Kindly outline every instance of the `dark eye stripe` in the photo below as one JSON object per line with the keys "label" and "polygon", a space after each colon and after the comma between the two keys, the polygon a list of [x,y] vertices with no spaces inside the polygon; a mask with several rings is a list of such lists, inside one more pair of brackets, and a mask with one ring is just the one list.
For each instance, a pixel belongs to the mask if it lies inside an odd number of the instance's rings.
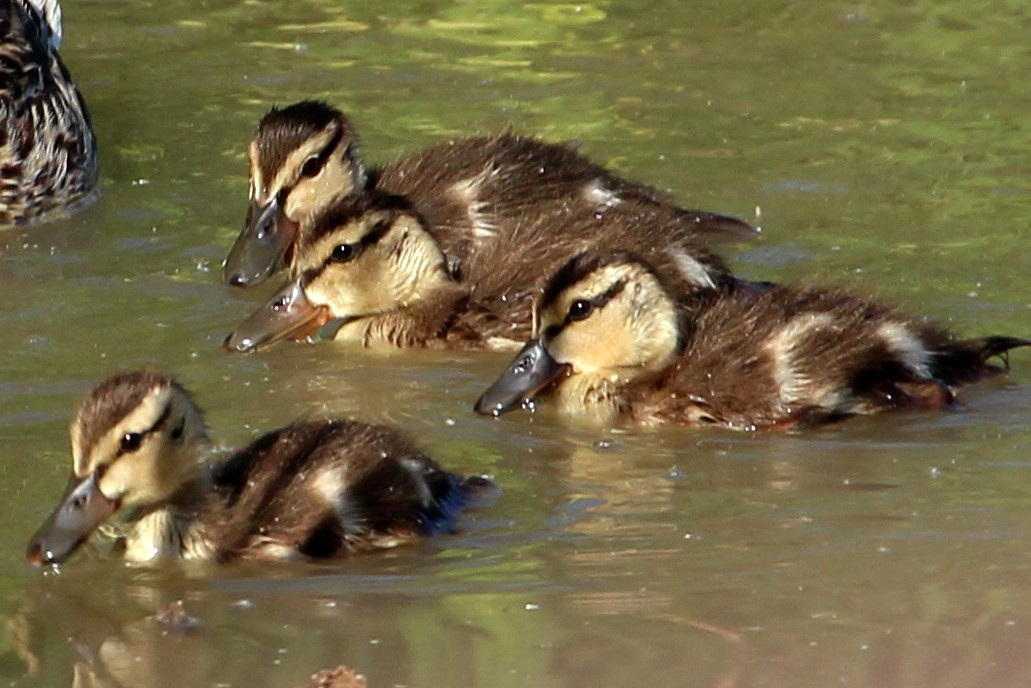
{"label": "dark eye stripe", "polygon": [[166,405],[165,409],[159,417],[151,427],[139,433],[126,433],[120,441],[118,456],[136,451],[148,437],[158,431],[169,420],[171,413],[171,405]]}
{"label": "dark eye stripe", "polygon": [[[588,299],[578,299],[573,303],[585,302],[591,306],[591,312],[601,308],[623,291],[626,285],[626,280],[618,280],[611,285],[605,292],[596,297]],[[584,318],[582,317],[576,317],[571,308],[570,312],[567,313],[560,327],[564,327],[570,323]]]}
{"label": "dark eye stripe", "polygon": [[377,221],[370,232],[369,232],[361,238],[360,243],[363,247],[371,246],[376,243],[386,235],[393,225],[393,218],[389,217]]}
{"label": "dark eye stripe", "polygon": [[143,432],[144,435],[149,435],[155,432],[163,426],[168,420],[171,414],[171,404],[167,405],[162,413],[152,426]]}
{"label": "dark eye stripe", "polygon": [[608,290],[592,302],[597,309],[605,305],[623,291],[626,285],[626,280],[618,280]]}
{"label": "dark eye stripe", "polygon": [[300,178],[314,177],[322,170],[333,151],[339,143],[343,134],[342,130],[338,128],[334,135],[323,149],[318,154],[315,158],[309,158],[302,164],[302,168],[300,174]]}
{"label": "dark eye stripe", "polygon": [[[394,224],[393,216],[376,221],[371,229],[356,242],[349,244],[338,244],[319,268],[305,271],[304,275],[306,284],[317,278],[329,266],[335,263],[352,262],[358,258],[366,249],[374,245],[387,234]],[[346,259],[338,255],[338,250],[345,246],[348,247]]]}

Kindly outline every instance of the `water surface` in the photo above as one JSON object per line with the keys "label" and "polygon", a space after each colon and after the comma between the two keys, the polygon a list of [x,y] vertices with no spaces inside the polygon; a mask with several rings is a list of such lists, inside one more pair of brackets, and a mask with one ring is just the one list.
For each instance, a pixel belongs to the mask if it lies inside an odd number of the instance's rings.
{"label": "water surface", "polygon": [[[757,435],[683,429],[626,433],[570,430],[545,417],[474,418],[468,407],[507,358],[491,355],[356,352],[329,344],[284,346],[256,356],[228,356],[220,340],[273,289],[231,290],[218,283],[219,265],[243,221],[247,138],[269,105],[322,96],[356,120],[368,159],[380,162],[448,137],[513,127],[552,140],[580,140],[584,152],[626,175],[667,189],[685,205],[730,213],[762,225],[760,239],[721,247],[737,271],[749,277],[846,285],[943,322],[962,335],[1031,334],[1028,166],[1028,14],[1021,2],[656,2],[560,3],[160,2],[68,0],[63,54],[92,107],[102,148],[103,196],[75,218],[44,227],[1,231],[0,491],[4,681],[31,686],[298,686],[315,670],[344,663],[368,675],[371,686],[1023,686],[1031,682],[1031,488],[1031,355],[1016,351],[1012,375],[965,391],[955,413],[901,413],[799,434]],[[303,415],[342,414],[402,424],[443,464],[462,471],[493,474],[505,489],[498,503],[470,518],[461,534],[406,549],[318,566],[132,569],[89,552],[45,577],[22,562],[25,542],[57,497],[68,469],[66,425],[84,390],[110,372],[144,363],[175,371],[195,391],[221,444],[233,446]],[[176,598],[202,623],[192,634],[170,634],[147,618]]]}

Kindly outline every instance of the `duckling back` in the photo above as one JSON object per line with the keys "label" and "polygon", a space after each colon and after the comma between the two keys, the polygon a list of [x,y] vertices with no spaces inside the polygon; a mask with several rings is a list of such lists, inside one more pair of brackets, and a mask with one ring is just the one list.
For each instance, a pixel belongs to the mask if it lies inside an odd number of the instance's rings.
{"label": "duckling back", "polygon": [[375,186],[403,196],[414,206],[446,256],[455,278],[470,294],[450,321],[448,346],[498,348],[498,342],[525,340],[531,333],[533,296],[542,290],[548,278],[570,259],[583,253],[602,254],[616,250],[631,251],[648,259],[683,291],[721,291],[737,283],[726,263],[706,246],[707,239],[751,232],[751,226],[734,218],[680,207],[658,189],[621,178],[566,145],[549,143],[534,138],[507,133],[448,141],[407,157],[383,168],[375,178]]}
{"label": "duckling back", "polygon": [[397,545],[424,535],[454,531],[457,516],[481,496],[497,488],[485,478],[465,478],[445,471],[400,433],[388,427],[343,420],[304,422],[268,433],[218,467],[214,477],[219,505],[200,518],[206,540],[212,543],[215,558],[222,561],[238,558],[320,558]]}
{"label": "duckling back", "polygon": [[549,143],[530,137],[504,133],[492,136],[478,136],[449,141],[406,156],[374,173],[374,187],[407,197],[434,230],[446,252],[461,258],[483,241],[510,235],[529,225],[543,226],[556,244],[563,244],[563,235],[581,239],[580,231],[605,230],[604,221],[591,224],[586,220],[601,219],[616,208],[630,208],[649,215],[652,220],[693,238],[751,233],[748,224],[727,216],[677,207],[667,195],[650,186],[623,179],[575,151],[568,145]]}
{"label": "duckling back", "polygon": [[558,221],[548,216],[529,217],[513,226],[510,232],[481,247],[456,264],[459,279],[470,288],[479,311],[470,310],[469,319],[486,310],[497,322],[490,327],[473,322],[473,326],[489,335],[503,334],[511,339],[524,340],[532,335],[533,296],[541,294],[554,274],[574,257],[606,255],[615,251],[629,251],[647,258],[664,279],[684,294],[697,298],[707,298],[749,283],[738,281],[722,258],[707,248],[685,222],[669,209],[636,200],[594,212],[572,212]]}
{"label": "duckling back", "polygon": [[[374,190],[405,197],[435,232],[442,249],[458,263],[484,246],[528,223],[543,227],[555,240],[548,245],[569,259],[568,244],[582,237],[570,235],[572,224],[622,206],[649,212],[661,225],[672,225],[692,236],[750,233],[751,228],[744,222],[715,214],[681,208],[659,190],[621,178],[576,152],[572,147],[508,133],[455,139],[400,158],[378,169],[366,172],[353,126],[343,113],[323,102],[305,101],[282,109],[273,108],[261,121],[251,142],[251,196],[245,228],[227,258],[223,277],[232,285],[244,286],[261,282],[282,266],[293,268],[293,246],[313,218],[344,197]],[[576,230],[605,230],[602,226],[577,223]]]}
{"label": "duckling back", "polygon": [[[87,200],[98,179],[96,140],[89,111],[56,49],[60,39],[60,26],[50,26],[44,12],[25,0],[0,0],[0,224],[11,224],[42,221],[70,210]],[[59,9],[49,13],[59,24]],[[45,3],[54,8],[57,3]]]}
{"label": "duckling back", "polygon": [[960,340],[944,329],[903,314],[882,303],[834,289],[798,288],[781,285],[759,294],[738,291],[714,301],[687,325],[689,332],[679,365],[670,370],[663,389],[678,392],[672,396],[657,394],[647,385],[637,385],[630,394],[631,406],[637,403],[639,414],[667,420],[693,416],[739,428],[770,427],[817,423],[893,408],[946,408],[954,402],[954,389],[1003,371],[990,359],[1004,355],[1011,349],[1031,345],[1029,340],[1005,336]]}

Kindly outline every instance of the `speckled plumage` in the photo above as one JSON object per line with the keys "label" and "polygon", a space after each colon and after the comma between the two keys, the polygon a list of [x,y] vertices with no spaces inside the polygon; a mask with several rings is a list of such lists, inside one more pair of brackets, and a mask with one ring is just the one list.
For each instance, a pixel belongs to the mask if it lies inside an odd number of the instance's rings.
{"label": "speckled plumage", "polygon": [[125,514],[124,541],[127,560],[144,561],[160,557],[207,560],[322,558],[394,546],[429,534],[453,531],[456,516],[476,497],[495,488],[486,478],[464,478],[445,471],[402,434],[390,427],[337,419],[302,422],[270,432],[225,459],[213,461],[202,415],[187,391],[170,376],[149,369],[118,374],[98,385],[85,397],[72,423],[73,469],[66,497],[30,542],[28,557],[33,564],[61,563],[107,519],[117,513]]}
{"label": "speckled plumage", "polygon": [[958,340],[946,331],[877,302],[836,290],[778,285],[758,290],[742,289],[684,294],[677,291],[645,259],[626,253],[580,255],[555,274],[538,303],[540,327],[537,337],[477,403],[478,412],[498,414],[516,407],[521,399],[532,397],[567,414],[607,423],[718,425],[742,430],[816,423],[898,407],[944,408],[953,402],[953,388],[1001,371],[987,360],[1013,348],[1031,345],[1031,341],[1009,337]]}
{"label": "speckled plumage", "polygon": [[[717,214],[681,208],[657,189],[623,179],[576,152],[572,147],[510,133],[462,138],[441,143],[366,172],[352,124],[341,112],[321,102],[305,101],[285,108],[271,110],[259,124],[251,144],[251,197],[246,226],[226,262],[225,279],[234,284],[251,284],[267,278],[269,253],[256,260],[246,247],[268,242],[268,235],[282,232],[283,265],[294,265],[296,234],[313,225],[309,220],[322,213],[345,196],[375,191],[405,197],[433,230],[444,250],[459,261],[491,242],[505,242],[529,227],[560,245],[568,233],[581,240],[584,232],[607,231],[613,216],[632,215],[673,233],[669,241],[688,236],[692,243],[705,237],[749,233],[752,228],[738,220]],[[290,226],[284,230],[271,216]]]}
{"label": "speckled plumage", "polygon": [[736,219],[708,212],[685,209],[675,205],[669,195],[646,185],[624,179],[576,152],[572,147],[510,133],[452,140],[395,160],[374,174],[376,189],[406,196],[436,232],[449,253],[464,254],[476,249],[462,247],[486,239],[511,237],[531,226],[536,233],[560,240],[568,233],[579,238],[592,229],[604,232],[615,214],[636,215],[695,242],[711,236],[749,232],[749,226]]}
{"label": "speckled plumage", "polygon": [[[91,118],[87,107],[57,51],[60,38],[60,13],[55,1],[45,0],[42,4],[43,11],[25,0],[0,0],[0,224],[16,224],[43,221],[71,211],[88,199],[98,180],[97,146]],[[48,18],[58,24],[52,27],[47,22]]]}
{"label": "speckled plumage", "polygon": [[[294,256],[295,281],[286,288],[295,295],[293,306],[304,304],[305,313],[320,308],[324,314],[309,320],[313,327],[332,319],[338,323],[335,338],[365,346],[428,347],[462,349],[513,349],[533,333],[532,304],[548,279],[570,257],[586,250],[601,251],[630,248],[647,257],[681,290],[720,291],[738,285],[723,261],[696,241],[693,234],[669,216],[621,204],[602,212],[574,213],[557,232],[550,224],[554,217],[529,212],[521,222],[512,222],[496,235],[473,241],[457,240],[452,229],[441,229],[425,220],[409,199],[373,190],[343,198],[302,225]],[[282,291],[226,339],[228,350],[245,350],[259,346],[295,322],[282,318]]]}
{"label": "speckled plumage", "polygon": [[284,552],[310,558],[324,558],[353,552],[390,547],[430,534],[452,532],[457,514],[466,507],[470,492],[482,479],[464,479],[443,469],[396,429],[346,420],[301,422],[266,434],[217,467],[214,480],[219,507],[201,514],[199,520],[218,560],[240,557],[259,558]]}

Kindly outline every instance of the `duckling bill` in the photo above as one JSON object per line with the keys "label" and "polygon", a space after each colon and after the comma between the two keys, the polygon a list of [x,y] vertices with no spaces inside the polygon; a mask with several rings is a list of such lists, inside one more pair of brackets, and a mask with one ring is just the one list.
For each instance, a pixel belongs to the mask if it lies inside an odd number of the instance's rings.
{"label": "duckling bill", "polygon": [[510,134],[461,138],[403,157],[379,169],[366,169],[354,125],[342,112],[320,101],[304,101],[282,108],[272,108],[257,125],[249,148],[251,188],[245,225],[224,263],[223,278],[233,286],[250,286],[264,281],[283,267],[293,268],[299,236],[310,218],[326,211],[337,200],[374,191],[405,197],[441,237],[445,250],[458,256],[470,246],[509,233],[528,216],[550,216],[552,231],[562,233],[560,218],[584,218],[607,212],[616,205],[635,207],[695,235],[745,235],[754,232],[748,224],[726,216],[680,208],[658,190],[620,178],[566,146],[547,143],[534,138]]}
{"label": "duckling bill", "polygon": [[116,374],[87,393],[71,425],[73,465],[71,477],[56,509],[29,542],[27,560],[35,566],[63,563],[103,524],[116,516],[124,522],[125,558],[137,562],[162,557],[203,560],[323,558],[394,546],[429,534],[453,531],[459,513],[497,489],[489,479],[447,473],[402,434],[390,427],[345,420],[323,420],[300,423],[272,431],[222,461],[213,461],[203,417],[188,391],[168,375],[148,370]]}
{"label": "duckling bill", "polygon": [[957,387],[1005,370],[989,360],[1031,342],[1005,335],[960,341],[944,330],[907,317],[879,303],[837,291],[779,285],[760,290],[737,289],[711,294],[704,305],[678,295],[645,260],[628,253],[577,256],[553,277],[537,303],[538,333],[474,405],[477,413],[497,416],[532,399],[572,417],[602,423],[717,425],[735,429],[781,428],[816,424],[893,408],[949,408]]}
{"label": "duckling bill", "polygon": [[363,192],[370,183],[361,155],[356,131],[352,123],[342,112],[318,101],[302,101],[284,108],[272,108],[259,122],[249,147],[250,173],[249,197],[244,227],[227,256],[223,271],[224,280],[232,286],[248,286],[261,283],[289,264],[300,221],[336,198]]}

